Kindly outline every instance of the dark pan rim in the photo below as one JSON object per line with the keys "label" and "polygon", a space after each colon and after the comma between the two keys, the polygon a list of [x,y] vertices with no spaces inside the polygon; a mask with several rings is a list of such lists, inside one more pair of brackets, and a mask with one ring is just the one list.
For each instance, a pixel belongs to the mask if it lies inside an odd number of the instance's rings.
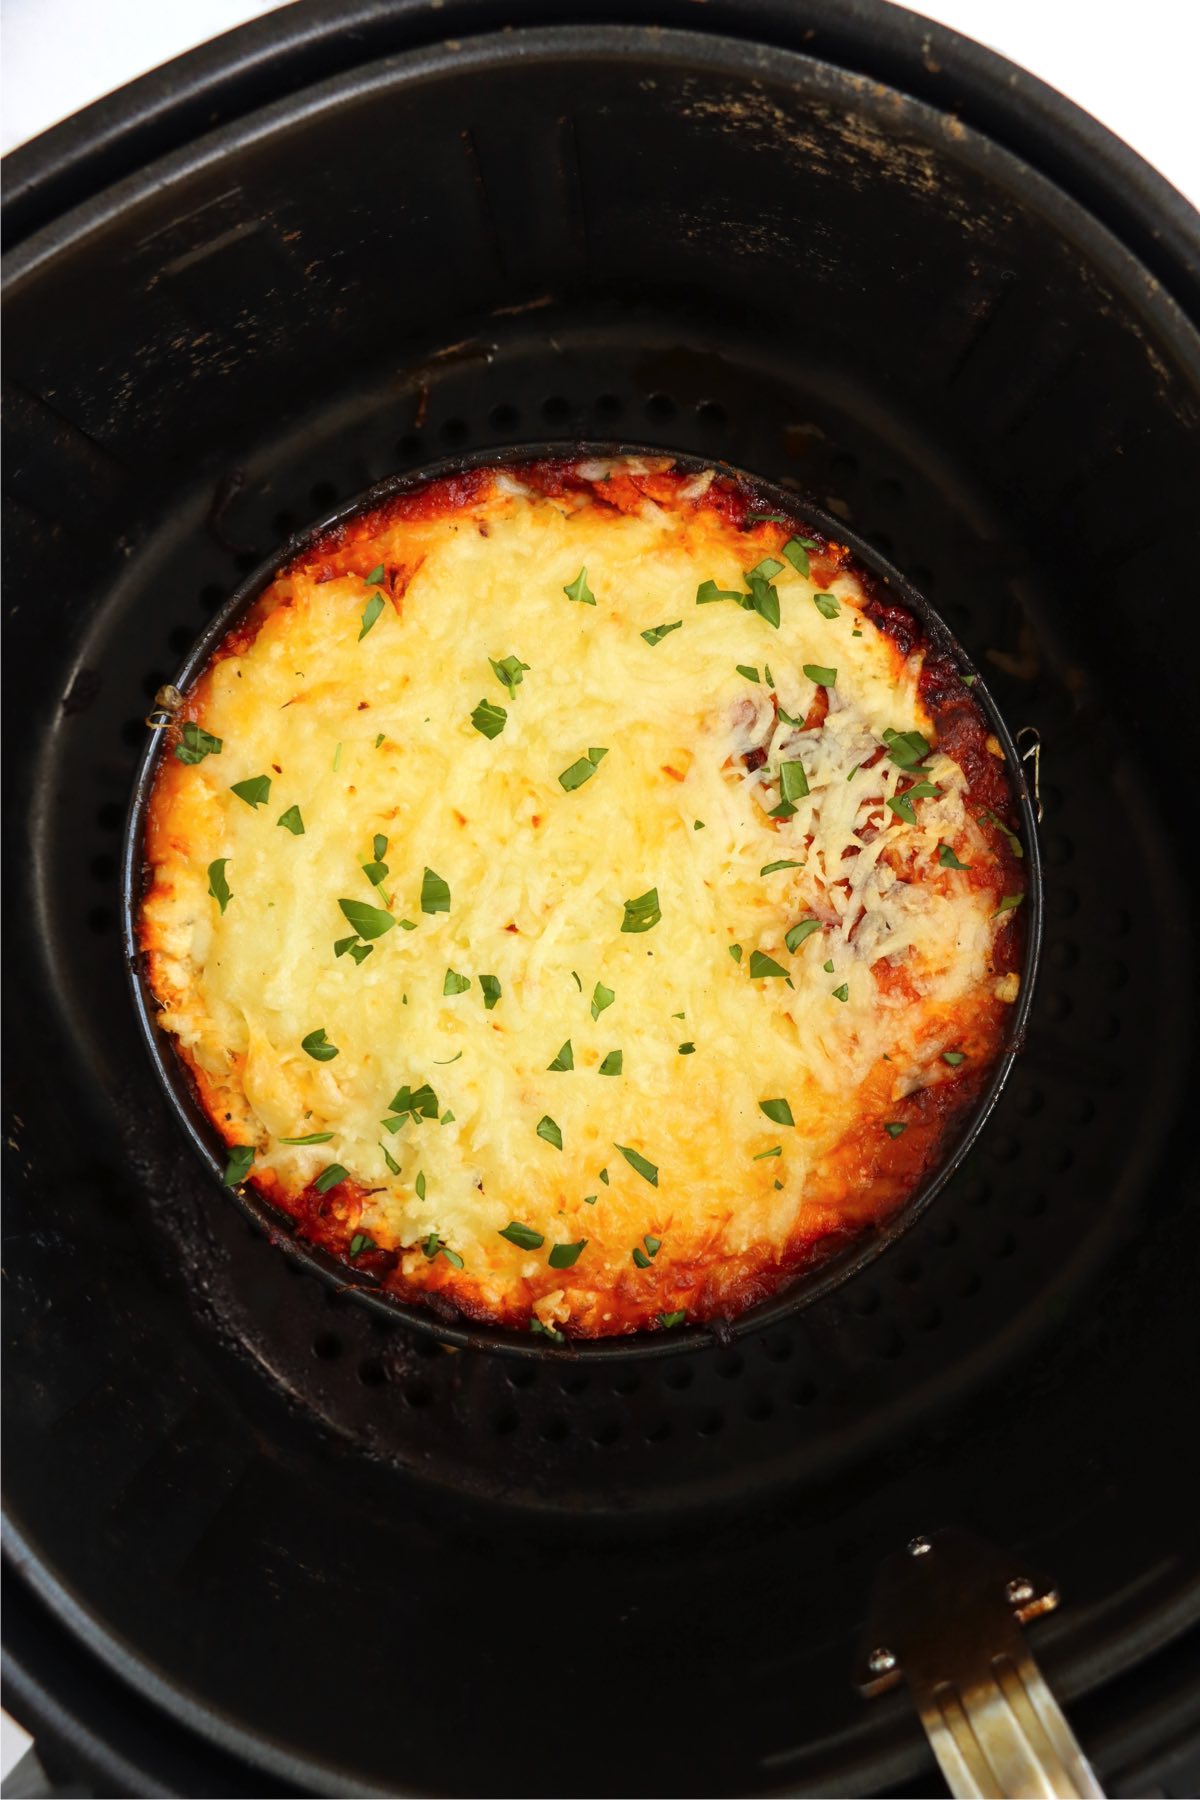
{"label": "dark pan rim", "polygon": [[1035,989],[1043,929],[1043,893],[1035,807],[1020,754],[981,673],[924,596],[866,541],[823,506],[725,461],[630,442],[565,439],[494,448],[448,457],[374,484],[293,535],[244,579],[216,613],[184,659],[171,684],[186,693],[232,625],[289,562],[334,527],[439,477],[538,460],[624,456],[667,457],[680,469],[699,472],[709,469],[751,488],[767,502],[848,547],[863,567],[921,621],[931,641],[966,675],[1000,745],[1019,810],[1027,879],[1020,991],[1005,1041],[985,1089],[962,1119],[941,1161],[895,1213],[797,1276],[778,1293],[733,1317],[686,1327],[556,1344],[544,1336],[443,1316],[430,1305],[396,1297],[364,1278],[350,1281],[345,1263],[298,1236],[293,1218],[247,1187],[227,1187],[222,1179],[227,1147],[214,1148],[216,1133],[195,1096],[188,1070],[156,1023],[157,1003],[149,986],[136,931],[145,873],[141,850],[146,812],[162,748],[163,732],[150,730],[139,762],[123,836],[121,871],[122,946],[137,1019],[160,1087],[184,1133],[220,1190],[295,1263],[382,1316],[447,1346],[574,1362],[678,1355],[768,1330],[849,1281],[903,1237],[964,1162],[994,1108],[1024,1041]]}

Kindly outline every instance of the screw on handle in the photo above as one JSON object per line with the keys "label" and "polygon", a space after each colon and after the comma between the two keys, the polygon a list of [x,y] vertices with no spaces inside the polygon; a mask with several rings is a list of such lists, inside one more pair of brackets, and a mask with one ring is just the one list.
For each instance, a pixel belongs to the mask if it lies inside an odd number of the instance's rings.
{"label": "screw on handle", "polygon": [[870,1698],[906,1680],[948,1787],[954,1796],[1043,1797],[1103,1796],[1090,1767],[1025,1642],[1020,1626],[1059,1604],[1054,1588],[963,1531],[948,1529],[912,1539],[904,1552],[889,1557],[880,1570],[856,1671],[857,1685]]}

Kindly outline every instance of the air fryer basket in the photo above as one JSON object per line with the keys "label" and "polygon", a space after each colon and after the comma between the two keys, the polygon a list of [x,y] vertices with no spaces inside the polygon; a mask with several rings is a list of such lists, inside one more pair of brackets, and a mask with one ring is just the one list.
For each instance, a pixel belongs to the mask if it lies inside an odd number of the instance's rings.
{"label": "air fryer basket", "polygon": [[[1193,710],[1176,621],[1195,583],[1200,357],[1181,245],[1195,225],[1111,145],[1094,166],[1128,171],[1119,205],[1073,183],[1087,133],[1059,106],[1061,187],[1000,140],[1047,161],[1029,116],[1046,103],[931,26],[904,27],[956,81],[924,101],[867,76],[895,71],[896,16],[874,6],[735,4],[653,9],[671,28],[595,24],[548,1],[429,10],[397,0],[348,14],[289,8],[266,23],[295,82],[256,111],[243,37],[226,50],[226,85],[148,169],[104,163],[117,183],[56,214],[83,166],[74,143],[15,198],[41,225],[10,257],[7,296],[9,1195],[7,1273],[9,1554],[25,1618],[9,1692],[36,1719],[43,1646],[55,1633],[195,1746],[292,1791],[608,1792],[929,1791],[927,1751],[902,1695],[864,1706],[849,1685],[855,1641],[879,1558],[914,1534],[953,1521],[1025,1553],[1058,1580],[1064,1607],[1033,1633],[1039,1657],[1105,1779],[1143,1784],[1148,1740],[1169,1748],[1189,1726],[1180,1657],[1200,1607],[1200,1542],[1179,1459],[1181,1373],[1194,1365],[1196,1240],[1187,1012],[1190,948],[1183,860]],[[619,435],[731,461],[792,485],[847,520],[924,589],[989,677],[1004,715],[1043,739],[1046,958],[1026,1051],[973,1158],[894,1253],[791,1321],[662,1364],[540,1365],[439,1348],[340,1300],[215,1199],[152,1083],[124,988],[115,863],[149,698],[238,579],[305,520],[391,471],[521,437]],[[150,1736],[104,1777],[125,1790],[155,1790]],[[178,76],[180,121],[197,91]]]}

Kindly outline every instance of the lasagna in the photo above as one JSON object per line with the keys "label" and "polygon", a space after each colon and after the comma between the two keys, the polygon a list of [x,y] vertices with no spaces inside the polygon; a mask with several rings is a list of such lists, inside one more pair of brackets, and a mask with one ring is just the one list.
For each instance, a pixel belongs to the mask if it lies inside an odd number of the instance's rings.
{"label": "lasagna", "polygon": [[839,544],[738,479],[646,457],[494,464],[414,487],[332,528],[290,560],[221,640],[165,730],[147,816],[139,936],[158,1013],[225,1148],[227,1183],[248,1184],[363,1283],[481,1322],[563,1338],[622,1334],[735,1316],[897,1209],[938,1162],[1006,1043],[1021,954],[1022,847],[1002,750],[954,657]]}

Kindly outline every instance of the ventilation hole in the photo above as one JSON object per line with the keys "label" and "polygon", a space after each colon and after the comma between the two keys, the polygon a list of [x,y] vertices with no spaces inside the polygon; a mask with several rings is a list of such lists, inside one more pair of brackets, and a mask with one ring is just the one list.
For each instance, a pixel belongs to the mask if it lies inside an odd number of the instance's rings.
{"label": "ventilation hole", "polygon": [[694,1371],[690,1365],[677,1365],[667,1369],[664,1375],[664,1382],[670,1388],[676,1391],[684,1391],[692,1386],[694,1379]]}
{"label": "ventilation hole", "polygon": [[569,419],[571,412],[570,402],[562,395],[551,395],[544,399],[541,406],[541,413],[544,420],[550,423],[562,423]]}
{"label": "ventilation hole", "polygon": [[410,1346],[414,1353],[425,1360],[432,1360],[439,1359],[444,1353],[444,1347],[435,1340],[431,1339],[420,1338],[414,1340]]}
{"label": "ventilation hole", "polygon": [[278,538],[287,538],[295,531],[297,524],[297,517],[293,511],[285,509],[276,513],[271,522],[271,529]]}
{"label": "ventilation hole", "polygon": [[753,1422],[759,1423],[768,1421],[773,1417],[774,1411],[773,1404],[769,1397],[761,1396],[751,1401],[746,1408],[746,1416]]}
{"label": "ventilation hole", "polygon": [[386,1370],[382,1362],[376,1358],[367,1358],[360,1363],[358,1369],[358,1378],[363,1385],[369,1387],[378,1387],[384,1385],[387,1380]]}
{"label": "ventilation hole", "polygon": [[998,1260],[1002,1260],[1012,1256],[1016,1249],[1016,1237],[1010,1232],[1006,1232],[994,1241],[991,1247],[991,1255]]}
{"label": "ventilation hole", "polygon": [[896,1278],[907,1286],[915,1285],[920,1279],[923,1272],[922,1265],[918,1260],[910,1259],[898,1267],[896,1271]]}
{"label": "ventilation hole", "polygon": [[518,1416],[514,1409],[506,1408],[493,1415],[492,1422],[493,1431],[498,1435],[510,1435],[516,1432],[518,1425]]}
{"label": "ventilation hole", "polygon": [[624,402],[620,396],[610,393],[605,393],[598,396],[594,403],[594,411],[597,417],[605,419],[614,419],[622,415],[624,411]]}
{"label": "ventilation hole", "polygon": [[547,1442],[562,1442],[569,1436],[570,1428],[567,1420],[560,1415],[552,1415],[543,1421],[540,1430],[540,1437]]}
{"label": "ventilation hole", "polygon": [[433,1401],[433,1386],[427,1381],[418,1378],[409,1381],[404,1388],[404,1398],[408,1405],[415,1409],[422,1409],[428,1407]]}
{"label": "ventilation hole", "polygon": [[646,412],[648,417],[659,420],[666,420],[674,417],[677,410],[675,402],[669,395],[659,392],[649,396],[646,402]]}
{"label": "ventilation hole", "polygon": [[1063,833],[1049,834],[1045,841],[1044,852],[1049,865],[1063,867],[1073,859],[1074,847],[1072,840]]}
{"label": "ventilation hole", "polygon": [[142,688],[148,699],[153,699],[160,687],[164,685],[168,679],[166,673],[159,671],[153,671],[148,673],[143,677]]}
{"label": "ventilation hole", "polygon": [[889,1322],[872,1344],[873,1355],[882,1360],[895,1360],[903,1353],[904,1341],[895,1323]]}
{"label": "ventilation hole", "polygon": [[181,656],[190,649],[195,635],[188,626],[179,626],[172,629],[168,635],[168,643],[172,650]]}
{"label": "ventilation hole", "polygon": [[1018,1202],[1019,1208],[1024,1215],[1030,1218],[1036,1218],[1044,1216],[1048,1209],[1048,1196],[1043,1192],[1037,1192],[1021,1198]]}
{"label": "ventilation hole", "polygon": [[147,728],[142,718],[127,720],[121,727],[121,737],[124,743],[133,747],[140,747],[145,741],[148,734]]}
{"label": "ventilation hole", "polygon": [[591,1384],[591,1377],[581,1372],[571,1372],[562,1377],[559,1384],[561,1392],[566,1396],[573,1396],[581,1394],[587,1391]]}
{"label": "ventilation hole", "polygon": [[612,1385],[613,1392],[620,1396],[629,1396],[638,1392],[642,1384],[641,1376],[633,1371],[626,1371],[614,1378]]}
{"label": "ventilation hole", "polygon": [[744,1358],[735,1350],[725,1350],[718,1353],[714,1365],[716,1374],[723,1379],[734,1379],[740,1376],[744,1369]]}
{"label": "ventilation hole", "polygon": [[672,1431],[672,1427],[669,1419],[661,1418],[654,1421],[646,1428],[645,1435],[646,1441],[653,1444],[661,1444],[670,1438]]}
{"label": "ventilation hole", "polygon": [[[894,557],[895,547],[894,541],[889,534],[875,529],[866,533],[877,550],[883,555],[890,557]],[[952,605],[943,609],[949,613],[959,612],[965,620],[966,616],[964,609]],[[952,623],[958,628],[962,621],[952,619]]]}
{"label": "ventilation hole", "polygon": [[246,574],[254,570],[262,559],[257,550],[247,550],[236,554],[234,560],[235,566],[241,573]]}
{"label": "ventilation hole", "polygon": [[516,1389],[527,1389],[533,1386],[536,1380],[536,1369],[526,1364],[519,1364],[507,1372],[507,1379],[510,1386]]}
{"label": "ventilation hole", "polygon": [[872,1288],[864,1288],[853,1293],[851,1301],[854,1312],[863,1317],[869,1316],[878,1310],[880,1303],[878,1291]]}
{"label": "ventilation hole", "polygon": [[309,498],[312,506],[319,509],[324,509],[333,506],[339,496],[335,485],[327,481],[322,481],[314,484],[310,489]]}
{"label": "ventilation hole", "polygon": [[1016,1109],[1025,1117],[1034,1117],[1043,1110],[1045,1102],[1044,1097],[1039,1089],[1031,1087],[1026,1087],[1018,1090],[1015,1101]]}
{"label": "ventilation hole", "polygon": [[714,1436],[724,1427],[724,1416],[717,1408],[707,1408],[699,1416],[696,1422],[696,1430],[700,1436]]}
{"label": "ventilation hole", "polygon": [[905,499],[905,488],[901,481],[894,477],[881,477],[876,482],[876,492],[882,497],[886,497],[890,499],[901,500]]}
{"label": "ventilation hole", "polygon": [[[1015,1161],[1020,1151],[1020,1145],[1015,1136],[1005,1133],[993,1135],[989,1142],[990,1155],[994,1161],[1003,1164]],[[964,1190],[970,1194],[974,1185],[979,1184],[981,1179],[977,1176],[972,1176]]]}
{"label": "ventilation hole", "polygon": [[1132,929],[1133,920],[1130,912],[1125,909],[1117,909],[1113,916],[1112,929],[1118,936],[1128,936]]}
{"label": "ventilation hole", "polygon": [[953,1246],[958,1240],[959,1235],[957,1225],[951,1220],[946,1220],[939,1223],[935,1229],[933,1235],[936,1243],[943,1247]]}
{"label": "ventilation hole", "polygon": [[116,858],[112,855],[105,852],[93,858],[89,866],[91,874],[99,880],[108,880],[116,873],[117,863]]}
{"label": "ventilation hole", "polygon": [[95,815],[97,824],[104,829],[109,830],[120,828],[124,820],[124,809],[120,803],[111,801],[104,803],[98,807]]}
{"label": "ventilation hole", "polygon": [[806,1407],[812,1404],[816,1397],[816,1387],[809,1379],[803,1379],[793,1385],[790,1394],[791,1404],[796,1407]]}
{"label": "ventilation hole", "polygon": [[443,441],[449,444],[460,444],[468,438],[469,428],[466,421],[457,417],[446,420],[442,425],[440,435]]}
{"label": "ventilation hole", "polygon": [[1060,991],[1050,996],[1046,1002],[1047,1015],[1056,1022],[1061,1022],[1069,1018],[1073,1010],[1073,1003],[1070,996]]}
{"label": "ventilation hole", "polygon": [[1049,887],[1048,909],[1054,912],[1057,917],[1067,919],[1075,916],[1079,909],[1080,899],[1077,891],[1072,888],[1055,883]]}
{"label": "ventilation hole", "polygon": [[341,1356],[344,1347],[341,1337],[333,1332],[320,1332],[313,1339],[312,1348],[314,1355],[322,1360],[329,1361],[335,1360]]}
{"label": "ventilation hole", "polygon": [[982,1285],[981,1277],[977,1271],[968,1269],[960,1272],[954,1277],[954,1290],[959,1297],[965,1299],[972,1298],[980,1292]]}
{"label": "ventilation hole", "polygon": [[792,1357],[794,1345],[791,1338],[784,1331],[775,1331],[763,1339],[762,1347],[764,1356],[773,1363],[784,1363]]}
{"label": "ventilation hole", "polygon": [[397,455],[403,459],[410,460],[418,458],[423,448],[423,439],[419,433],[406,433],[399,438],[396,447]]}
{"label": "ventilation hole", "polygon": [[915,586],[928,594],[936,585],[936,577],[933,571],[925,565],[914,564],[909,567],[910,578]]}
{"label": "ventilation hole", "polygon": [[858,473],[859,464],[857,456],[850,452],[840,451],[832,456],[829,466],[831,471],[839,475]]}
{"label": "ventilation hole", "polygon": [[1079,1096],[1076,1100],[1074,1110],[1074,1116],[1079,1124],[1090,1124],[1096,1116],[1096,1106],[1094,1100],[1088,1096]]}
{"label": "ventilation hole", "polygon": [[616,1420],[608,1419],[597,1424],[592,1433],[592,1440],[598,1447],[608,1447],[616,1443],[621,1436],[621,1426]]}
{"label": "ventilation hole", "polygon": [[1052,1173],[1066,1173],[1074,1166],[1075,1158],[1074,1151],[1068,1146],[1061,1146],[1050,1161],[1050,1169]]}
{"label": "ventilation hole", "polygon": [[932,1331],[940,1327],[942,1320],[942,1314],[940,1308],[931,1301],[926,1300],[920,1303],[914,1310],[911,1316],[914,1326],[918,1329],[924,1331]]}
{"label": "ventilation hole", "polygon": [[111,908],[104,906],[98,906],[91,909],[87,916],[89,930],[96,935],[109,935],[116,929],[116,915]]}
{"label": "ventilation hole", "polygon": [[499,431],[510,431],[518,424],[520,416],[518,409],[509,403],[504,403],[494,407],[489,416],[489,421],[492,427]]}
{"label": "ventilation hole", "polygon": [[1110,991],[1117,991],[1125,985],[1129,978],[1129,968],[1124,962],[1113,960],[1104,964],[1101,970],[1101,979],[1104,986]]}
{"label": "ventilation hole", "polygon": [[214,613],[226,597],[226,590],[217,584],[210,583],[202,587],[199,592],[198,599],[201,610],[208,614]]}
{"label": "ventilation hole", "polygon": [[1097,1028],[1097,1034],[1100,1039],[1107,1042],[1115,1041],[1122,1033],[1122,1022],[1118,1016],[1110,1014],[1104,1017]]}

